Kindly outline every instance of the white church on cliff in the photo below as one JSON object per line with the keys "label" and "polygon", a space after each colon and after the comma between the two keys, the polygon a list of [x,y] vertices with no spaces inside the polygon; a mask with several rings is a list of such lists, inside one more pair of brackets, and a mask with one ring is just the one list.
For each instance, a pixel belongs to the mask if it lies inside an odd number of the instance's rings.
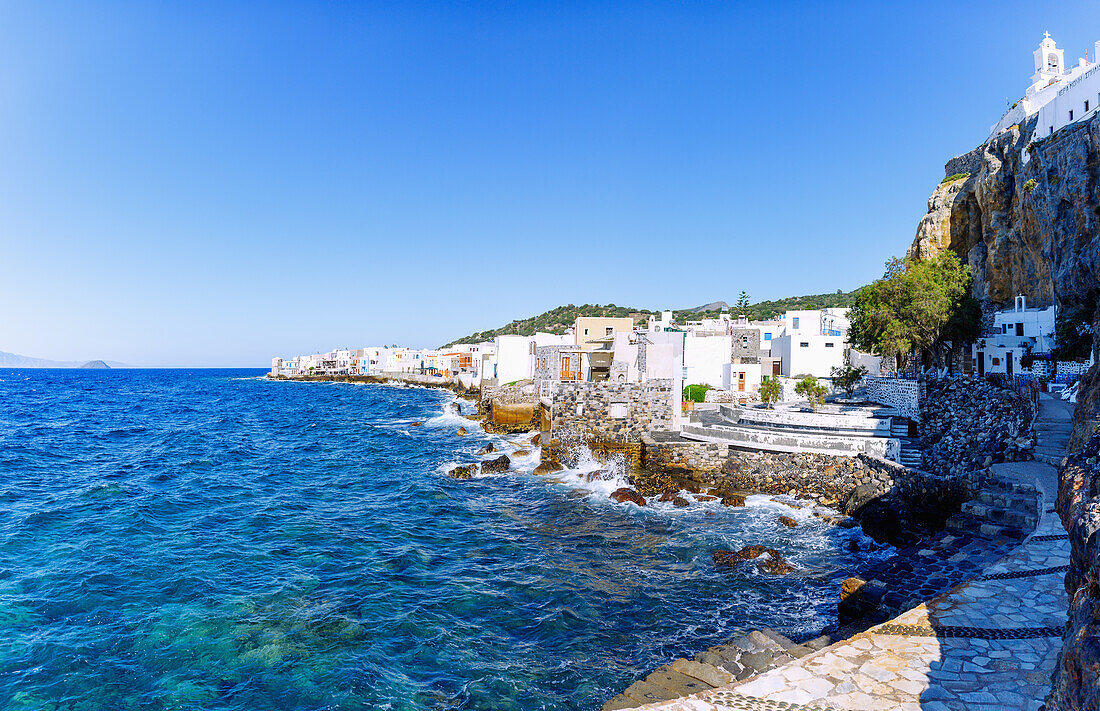
{"label": "white church on cliff", "polygon": [[1067,125],[1092,116],[1100,106],[1100,65],[1096,60],[1100,55],[1100,40],[1094,44],[1094,62],[1089,62],[1085,57],[1079,58],[1075,66],[1066,69],[1063,49],[1059,49],[1048,33],[1044,33],[1044,38],[1034,52],[1034,73],[1023,97],[1017,101],[991,129],[990,139],[1016,124],[1021,124],[1038,114],[1038,122],[1030,140],[1045,138]]}

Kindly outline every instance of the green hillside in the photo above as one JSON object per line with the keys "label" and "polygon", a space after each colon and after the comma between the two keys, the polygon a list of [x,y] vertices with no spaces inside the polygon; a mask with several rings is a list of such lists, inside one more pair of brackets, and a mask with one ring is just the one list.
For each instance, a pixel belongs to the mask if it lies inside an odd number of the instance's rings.
{"label": "green hillside", "polygon": [[[578,306],[571,304],[553,309],[537,316],[516,320],[501,327],[471,334],[445,344],[442,349],[457,343],[473,343],[492,340],[496,335],[533,335],[537,332],[560,334],[573,325],[576,318],[584,316],[617,317],[632,317],[637,325],[643,324],[649,315],[661,312],[614,305],[585,304]],[[788,310],[850,307],[854,300],[854,292],[839,292],[835,293],[797,296],[771,301],[764,301],[751,304],[745,309],[740,310],[735,306],[730,306],[729,313],[735,316],[743,313],[753,320],[761,320],[771,318]],[[685,309],[675,311],[675,316],[684,322],[716,317],[721,311],[696,311]]]}

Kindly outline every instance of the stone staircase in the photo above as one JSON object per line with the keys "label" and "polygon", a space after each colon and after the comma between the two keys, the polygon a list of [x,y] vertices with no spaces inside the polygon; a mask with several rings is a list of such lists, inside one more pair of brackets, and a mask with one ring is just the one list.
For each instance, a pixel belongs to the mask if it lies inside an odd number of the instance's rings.
{"label": "stone staircase", "polygon": [[951,531],[966,532],[992,539],[1003,537],[1020,540],[1034,530],[1040,517],[1039,507],[1040,493],[1033,484],[990,478],[983,482],[976,496],[962,505],[960,512],[947,520],[946,527]]}
{"label": "stone staircase", "polygon": [[891,416],[891,437],[898,439],[900,443],[899,463],[907,467],[918,469],[922,468],[923,461],[918,439],[910,437],[910,422],[906,417]]}
{"label": "stone staircase", "polygon": [[1056,408],[1050,408],[1048,412],[1040,414],[1033,425],[1037,440],[1034,452],[1035,459],[1057,467],[1065,456],[1072,427],[1072,420],[1067,417],[1063,419],[1055,416],[1062,413],[1062,409]]}

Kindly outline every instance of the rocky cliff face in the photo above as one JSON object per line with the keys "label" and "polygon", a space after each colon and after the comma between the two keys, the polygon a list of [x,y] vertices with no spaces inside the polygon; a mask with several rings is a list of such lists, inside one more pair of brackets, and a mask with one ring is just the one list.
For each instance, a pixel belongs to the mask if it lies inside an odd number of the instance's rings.
{"label": "rocky cliff face", "polygon": [[[1100,309],[1096,308],[1100,285],[1100,121],[1095,116],[1029,146],[1025,158],[1025,142],[1033,126],[1015,127],[965,156],[954,159],[948,166],[968,165],[969,177],[943,183],[935,189],[908,255],[915,257],[931,256],[945,249],[952,249],[970,264],[975,278],[975,294],[989,308],[1009,308],[1016,294],[1026,294],[1032,306],[1058,305],[1060,311],[1084,306],[1093,310],[1094,354],[1100,346]],[[1100,438],[1092,437],[1100,410],[1100,368],[1094,366],[1082,382],[1070,450],[1078,452],[1067,459],[1061,470],[1058,511],[1069,533],[1073,554],[1065,582],[1072,601],[1063,648],[1048,701],[1049,709],[1092,709],[1100,706],[1100,631],[1095,620],[1100,619],[1100,542],[1100,470],[1097,465]]]}
{"label": "rocky cliff face", "polygon": [[1032,126],[1015,127],[972,152],[970,164],[977,168],[965,179],[941,183],[930,196],[928,213],[921,221],[908,255],[922,258],[950,248],[967,261],[974,272],[976,294],[993,306],[1010,306],[1016,294],[1029,295],[1031,305],[1083,303],[1094,298],[1100,286],[1100,124],[1097,117],[1065,129],[1031,147],[1025,163],[1023,150]]}

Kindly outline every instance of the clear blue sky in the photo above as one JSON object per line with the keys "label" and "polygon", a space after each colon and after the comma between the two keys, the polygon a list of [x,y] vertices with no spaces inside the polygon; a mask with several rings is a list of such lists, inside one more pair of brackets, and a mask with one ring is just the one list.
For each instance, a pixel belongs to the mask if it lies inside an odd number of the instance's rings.
{"label": "clear blue sky", "polygon": [[702,3],[4,2],[0,2],[0,350],[56,359],[110,359],[145,365],[267,365],[269,356],[395,342],[422,348],[566,303],[599,302],[650,308],[691,306],[748,292],[754,300],[854,288],[880,275],[886,258],[904,253],[946,159],[980,144],[1011,98],[1021,96],[1031,72],[1031,53],[1047,29],[1074,61],[1100,37],[1100,5],[1094,2]]}

